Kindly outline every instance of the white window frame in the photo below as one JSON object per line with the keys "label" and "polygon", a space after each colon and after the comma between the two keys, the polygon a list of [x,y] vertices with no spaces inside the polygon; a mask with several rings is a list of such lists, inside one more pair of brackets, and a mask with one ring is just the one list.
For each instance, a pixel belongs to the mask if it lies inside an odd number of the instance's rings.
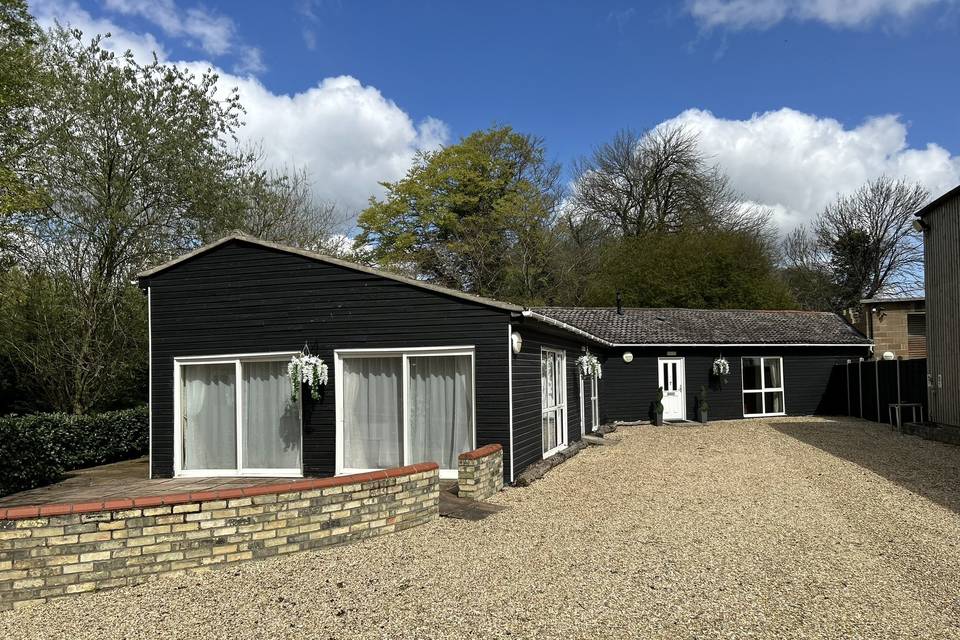
{"label": "white window frame", "polygon": [[[174,358],[174,477],[234,477],[238,476],[261,477],[303,477],[303,420],[302,401],[298,403],[300,422],[300,460],[297,468],[281,469],[250,469],[243,467],[243,416],[242,363],[252,361],[287,361],[298,352],[264,352],[208,356],[187,356]],[[213,469],[191,470],[183,469],[182,414],[182,378],[181,371],[182,367],[197,364],[234,364],[235,368],[236,427],[236,453],[237,467],[228,469]]]}
{"label": "white window frame", "polygon": [[[469,356],[471,360],[472,380],[472,411],[471,448],[476,449],[476,389],[477,385],[475,347],[470,345],[447,347],[407,347],[375,349],[343,349],[334,351],[335,408],[336,416],[335,439],[335,475],[359,473],[380,470],[376,469],[349,468],[344,466],[344,452],[343,365],[344,358],[374,358],[393,357],[402,359],[401,403],[402,408],[403,450],[401,454],[401,465],[412,464],[408,461],[409,449],[409,419],[407,407],[409,368],[409,358],[414,357],[445,356]],[[440,469],[439,473],[440,479],[457,479],[458,473],[457,469]]]}
{"label": "white window frame", "polygon": [[[783,364],[783,358],[780,356],[741,356],[741,388],[742,392],[741,405],[741,409],[745,418],[754,417],[782,416],[786,415],[785,382],[785,374]],[[744,388],[744,379],[743,375],[744,365],[744,360],[748,358],[760,360],[761,382],[761,389],[748,390]],[[767,359],[774,360],[779,360],[780,383],[780,387],[766,387],[766,380],[764,362]],[[766,412],[766,401],[765,394],[769,392],[780,392],[783,411],[777,412]],[[757,413],[747,414],[745,411],[745,395],[749,393],[752,394],[760,394],[762,413]]]}
{"label": "white window frame", "polygon": [[[541,347],[540,365],[541,373],[541,415],[540,428],[542,441],[543,433],[543,419],[548,413],[555,412],[559,413],[557,422],[560,429],[557,446],[542,453],[543,460],[567,448],[568,444],[568,435],[566,357],[565,350],[546,347]],[[551,407],[543,407],[544,394],[543,390],[544,380],[542,372],[543,357],[545,353],[552,353],[559,356],[560,363],[558,369],[557,394],[559,402]],[[541,451],[543,451],[543,442],[541,442]]]}

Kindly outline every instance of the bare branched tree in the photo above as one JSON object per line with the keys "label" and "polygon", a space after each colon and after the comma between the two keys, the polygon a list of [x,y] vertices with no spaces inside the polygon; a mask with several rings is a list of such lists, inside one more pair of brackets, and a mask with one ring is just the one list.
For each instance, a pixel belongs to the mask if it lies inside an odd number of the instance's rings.
{"label": "bare branched tree", "polygon": [[308,172],[304,169],[262,170],[262,155],[258,152],[254,155],[259,159],[246,171],[239,181],[238,200],[222,225],[227,228],[212,230],[212,236],[219,236],[229,231],[238,230],[255,237],[332,255],[342,252],[339,240],[347,232],[350,225],[349,215],[339,210],[335,202],[321,200],[315,197]]}
{"label": "bare branched tree", "polygon": [[731,187],[728,179],[716,166],[711,166],[700,150],[697,137],[680,126],[655,128],[642,134],[629,130],[619,131],[612,141],[595,148],[591,156],[576,162],[574,169],[573,204],[582,215],[600,219],[623,236],[636,236],[651,232],[677,232],[685,229],[698,230],[716,228],[768,234],[769,217],[763,210],[743,205],[741,197]]}
{"label": "bare branched tree", "polygon": [[784,241],[783,250],[787,275],[796,296],[803,305],[812,308],[825,308],[840,312],[858,305],[861,299],[885,295],[897,295],[914,292],[922,288],[923,250],[921,236],[912,230],[913,215],[928,198],[928,192],[919,184],[912,184],[900,179],[882,176],[867,183],[850,195],[841,195],[818,216],[810,230],[800,228]]}

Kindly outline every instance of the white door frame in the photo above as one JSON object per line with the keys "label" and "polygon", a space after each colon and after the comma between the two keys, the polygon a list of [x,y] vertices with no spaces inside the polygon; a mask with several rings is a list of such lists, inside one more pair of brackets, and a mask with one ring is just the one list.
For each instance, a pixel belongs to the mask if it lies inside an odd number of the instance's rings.
{"label": "white door frame", "polygon": [[579,381],[580,421],[580,432],[581,436],[586,435],[585,418],[584,387],[585,389],[584,380],[582,373],[578,375]]}
{"label": "white door frame", "polygon": [[[542,458],[545,459],[567,448],[569,439],[568,428],[567,375],[566,350],[547,347],[541,347],[540,363],[541,369],[541,438],[543,433],[542,419],[544,415],[551,411],[558,411],[557,422],[559,431],[557,439],[557,444],[554,448],[542,453]],[[552,353],[556,355],[559,361],[557,372],[557,386],[558,402],[556,406],[548,408],[543,407],[543,386],[542,365],[544,353]]]}
{"label": "white door frame", "polygon": [[[302,400],[298,401],[298,407],[300,414],[300,458],[297,469],[252,469],[243,466],[243,416],[242,361],[284,361],[292,357],[297,352],[261,352],[207,356],[193,356],[175,357],[173,370],[174,400],[174,477],[233,477],[237,476],[266,477],[303,477],[303,423]],[[236,453],[237,467],[228,469],[214,469],[188,470],[183,468],[183,446],[181,369],[192,364],[220,364],[235,366]]]}
{"label": "white door frame", "polygon": [[663,362],[680,362],[679,370],[681,374],[681,380],[679,386],[681,414],[678,418],[673,416],[668,417],[664,411],[663,420],[673,420],[687,420],[686,396],[685,357],[668,356],[670,357],[659,357],[657,366],[658,370],[658,381],[660,387],[664,387],[663,366]]}
{"label": "white door frame", "polygon": [[[335,426],[335,474],[340,475],[375,471],[380,469],[369,469],[349,468],[344,465],[344,415],[343,362],[345,358],[380,357],[402,358],[401,404],[404,450],[400,452],[402,465],[413,463],[408,459],[409,449],[408,382],[409,374],[409,358],[421,356],[469,356],[471,360],[473,395],[472,408],[471,447],[476,450],[476,386],[476,349],[474,345],[464,346],[434,347],[359,348],[334,350]],[[438,474],[441,479],[458,479],[458,469],[441,469]]]}

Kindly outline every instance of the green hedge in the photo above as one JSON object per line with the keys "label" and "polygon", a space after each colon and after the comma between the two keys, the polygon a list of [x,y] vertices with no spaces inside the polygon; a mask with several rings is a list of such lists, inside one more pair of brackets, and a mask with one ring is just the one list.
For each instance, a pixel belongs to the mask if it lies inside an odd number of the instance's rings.
{"label": "green hedge", "polygon": [[44,485],[59,480],[65,471],[138,457],[148,451],[149,419],[147,407],[89,415],[75,415],[55,413],[0,417],[0,496]]}

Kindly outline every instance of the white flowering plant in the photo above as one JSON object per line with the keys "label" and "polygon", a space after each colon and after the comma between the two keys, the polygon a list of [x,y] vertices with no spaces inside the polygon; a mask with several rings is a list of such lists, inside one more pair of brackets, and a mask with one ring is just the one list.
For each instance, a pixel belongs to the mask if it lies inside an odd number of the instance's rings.
{"label": "white flowering plant", "polygon": [[713,361],[712,372],[715,377],[720,377],[727,376],[730,371],[730,366],[727,360],[721,356]]}
{"label": "white flowering plant", "polygon": [[602,378],[602,373],[601,364],[598,358],[590,353],[579,357],[577,363],[580,369],[582,376],[589,377],[596,375],[598,379]]}
{"label": "white flowering plant", "polygon": [[307,384],[310,388],[310,395],[315,400],[320,398],[320,387],[328,383],[328,367],[321,358],[308,354],[301,353],[292,357],[288,365],[288,373],[291,383],[293,399],[299,399],[302,384]]}

